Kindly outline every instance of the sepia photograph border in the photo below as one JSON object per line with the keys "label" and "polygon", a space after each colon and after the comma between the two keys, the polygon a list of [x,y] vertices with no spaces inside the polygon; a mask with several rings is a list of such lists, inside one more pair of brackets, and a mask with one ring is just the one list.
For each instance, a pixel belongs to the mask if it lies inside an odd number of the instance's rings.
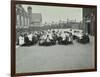
{"label": "sepia photograph border", "polygon": [[[74,73],[78,72],[76,73],[83,72],[90,72],[97,71],[97,6],[95,5],[87,5],[75,4],[71,4],[57,3],[42,2],[25,1],[18,1],[12,0],[11,3],[11,77],[19,76],[23,76],[36,75],[50,74],[54,74],[67,73]],[[47,72],[49,71],[41,72],[34,72],[20,73],[16,73],[16,41],[15,43],[16,39],[16,4],[22,4],[35,5],[39,5],[50,6],[54,6],[67,7],[71,7],[86,8],[92,8],[90,7],[96,8],[95,13],[96,13],[95,16],[96,14],[95,21],[96,21],[94,27],[95,25],[94,30],[94,38],[95,36],[94,43],[94,49],[95,55],[94,53],[95,58],[94,56],[94,62],[95,66],[94,67],[96,68],[84,69],[70,70],[66,70],[58,71],[54,70]]]}

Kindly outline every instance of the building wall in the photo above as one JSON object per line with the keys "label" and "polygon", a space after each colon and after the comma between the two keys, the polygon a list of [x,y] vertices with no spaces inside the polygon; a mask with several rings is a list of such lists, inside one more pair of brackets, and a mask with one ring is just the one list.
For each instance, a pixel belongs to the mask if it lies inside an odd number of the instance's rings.
{"label": "building wall", "polygon": [[41,13],[32,13],[31,26],[31,27],[35,27],[35,26],[39,27],[42,26],[42,17]]}
{"label": "building wall", "polygon": [[20,4],[17,4],[16,7],[16,28],[22,28],[30,26],[29,25],[29,18],[27,14],[27,13]]}
{"label": "building wall", "polygon": [[91,35],[94,35],[94,30],[96,23],[95,24],[96,20],[95,21],[96,17],[96,8],[83,8],[83,21],[84,25],[82,26],[84,26],[83,30]]}
{"label": "building wall", "polygon": [[32,9],[33,8],[29,7],[27,9],[28,12],[25,11],[23,7],[19,4],[17,4],[16,7],[16,28],[27,28],[37,26],[41,26],[42,22],[42,15],[37,13],[33,14],[35,13],[32,13]]}

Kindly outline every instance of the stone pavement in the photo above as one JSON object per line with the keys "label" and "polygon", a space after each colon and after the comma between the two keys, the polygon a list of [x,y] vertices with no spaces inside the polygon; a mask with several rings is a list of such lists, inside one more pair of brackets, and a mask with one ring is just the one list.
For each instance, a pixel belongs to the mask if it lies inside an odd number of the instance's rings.
{"label": "stone pavement", "polygon": [[38,46],[38,45],[27,47],[17,47],[16,50],[16,71],[17,73],[34,72],[52,71],[59,70],[57,71],[62,70],[70,70],[83,69],[94,68],[94,44],[93,37],[90,37],[91,39],[89,44],[83,44],[77,43],[75,40],[74,43],[71,45],[62,45],[46,46],[48,47],[42,46]]}

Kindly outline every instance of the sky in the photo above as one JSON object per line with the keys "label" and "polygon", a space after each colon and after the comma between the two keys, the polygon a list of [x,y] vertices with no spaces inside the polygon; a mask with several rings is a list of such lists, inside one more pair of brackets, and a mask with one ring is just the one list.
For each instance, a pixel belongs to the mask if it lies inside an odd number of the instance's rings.
{"label": "sky", "polygon": [[77,22],[83,21],[82,20],[82,8],[70,7],[65,7],[51,6],[35,5],[28,5],[22,4],[23,7],[26,11],[27,13],[27,7],[30,7],[28,6],[32,7],[32,13],[41,13],[42,15],[42,23],[46,23],[44,22],[51,23],[52,21],[57,22],[59,22],[59,20],[63,20],[67,21],[67,19],[71,20],[75,20],[75,18]]}

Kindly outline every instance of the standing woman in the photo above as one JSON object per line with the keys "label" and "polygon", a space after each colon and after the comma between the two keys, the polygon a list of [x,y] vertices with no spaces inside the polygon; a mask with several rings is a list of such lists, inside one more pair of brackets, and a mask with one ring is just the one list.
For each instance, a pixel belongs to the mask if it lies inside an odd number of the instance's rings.
{"label": "standing woman", "polygon": [[19,40],[19,44],[20,46],[24,45],[24,36],[21,34],[20,33]]}

